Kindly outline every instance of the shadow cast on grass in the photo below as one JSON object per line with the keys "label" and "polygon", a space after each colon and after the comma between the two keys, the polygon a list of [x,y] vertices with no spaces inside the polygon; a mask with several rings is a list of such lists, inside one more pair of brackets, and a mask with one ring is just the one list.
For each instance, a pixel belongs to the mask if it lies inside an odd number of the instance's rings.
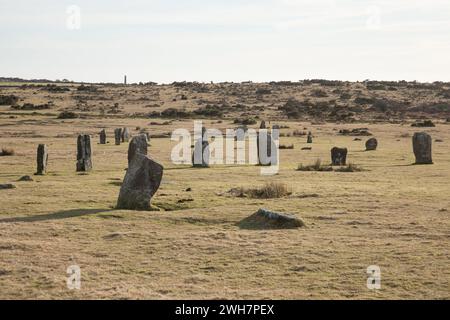
{"label": "shadow cast on grass", "polygon": [[0,219],[0,223],[26,222],[36,222],[43,221],[64,219],[96,214],[98,213],[114,211],[112,209],[73,209],[71,210],[66,210],[48,214],[22,217],[14,217],[10,218]]}

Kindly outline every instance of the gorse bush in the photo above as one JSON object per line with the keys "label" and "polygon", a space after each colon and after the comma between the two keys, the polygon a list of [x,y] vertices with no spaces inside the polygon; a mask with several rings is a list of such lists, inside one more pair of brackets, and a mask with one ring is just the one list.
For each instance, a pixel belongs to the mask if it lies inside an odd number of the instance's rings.
{"label": "gorse bush", "polygon": [[314,164],[304,166],[303,164],[300,164],[297,169],[299,171],[333,171],[333,168],[329,165],[322,165],[321,160],[322,159],[317,159]]}
{"label": "gorse bush", "polygon": [[58,116],[58,119],[73,119],[78,118],[78,115],[76,113],[69,111],[65,111],[61,112]]}
{"label": "gorse bush", "polygon": [[10,148],[2,148],[0,154],[0,156],[13,156],[15,153],[14,149]]}
{"label": "gorse bush", "polygon": [[20,99],[16,96],[12,95],[0,95],[0,105],[15,105],[19,100]]}
{"label": "gorse bush", "polygon": [[350,163],[346,166],[335,169],[336,172],[360,172],[365,170],[361,167],[355,164]]}
{"label": "gorse bush", "polygon": [[229,192],[233,195],[239,197],[245,197],[261,199],[279,198],[287,196],[291,194],[285,184],[272,182],[273,183],[268,183],[261,187],[257,188],[244,188],[242,187],[238,188],[234,188]]}

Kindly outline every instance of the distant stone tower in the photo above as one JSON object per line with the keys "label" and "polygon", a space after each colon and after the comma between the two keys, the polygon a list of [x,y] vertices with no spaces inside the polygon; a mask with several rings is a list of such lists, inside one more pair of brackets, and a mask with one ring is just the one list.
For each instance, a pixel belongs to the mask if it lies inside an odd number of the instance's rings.
{"label": "distant stone tower", "polygon": [[127,85],[127,77],[125,74],[124,79],[124,85]]}

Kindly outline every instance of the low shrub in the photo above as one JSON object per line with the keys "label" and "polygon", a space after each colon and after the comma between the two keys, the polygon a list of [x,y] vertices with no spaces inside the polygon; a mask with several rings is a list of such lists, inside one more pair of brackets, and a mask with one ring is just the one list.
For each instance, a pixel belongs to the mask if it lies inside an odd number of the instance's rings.
{"label": "low shrub", "polygon": [[261,187],[257,188],[234,188],[229,191],[233,196],[240,197],[245,197],[261,199],[279,198],[287,196],[291,194],[285,184],[272,182],[273,183],[268,183]]}
{"label": "low shrub", "polygon": [[71,111],[62,111],[58,116],[57,118],[60,119],[73,119],[78,118],[78,115],[75,113]]}
{"label": "low shrub", "polygon": [[2,148],[1,153],[0,151],[0,156],[13,156],[15,153],[14,149],[10,148]]}
{"label": "low shrub", "polygon": [[17,96],[13,95],[0,95],[0,105],[16,105],[19,100],[19,98]]}
{"label": "low shrub", "polygon": [[300,164],[297,169],[297,171],[317,171],[321,172],[326,171],[333,171],[333,167],[332,169],[331,165],[322,165],[321,160],[322,159],[317,159],[315,163],[313,164],[304,166],[303,164]]}
{"label": "low shrub", "polygon": [[279,149],[294,149],[294,145],[292,144],[290,145],[281,145],[280,144]]}
{"label": "low shrub", "polygon": [[350,163],[346,166],[340,167],[334,170],[337,172],[360,172],[365,170],[361,167],[355,164]]}

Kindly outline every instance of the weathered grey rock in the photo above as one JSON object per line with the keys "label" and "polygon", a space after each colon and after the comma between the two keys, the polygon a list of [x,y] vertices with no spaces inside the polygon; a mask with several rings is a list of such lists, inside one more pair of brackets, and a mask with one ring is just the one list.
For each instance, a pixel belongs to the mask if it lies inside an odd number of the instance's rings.
{"label": "weathered grey rock", "polygon": [[312,134],[313,133],[309,132],[307,138],[307,143],[309,144],[313,143],[313,139]]}
{"label": "weathered grey rock", "polygon": [[150,135],[147,131],[143,130],[142,131],[141,129],[140,134],[144,134],[146,135],[148,144],[150,144]]}
{"label": "weathered grey rock", "polygon": [[16,188],[15,185],[11,184],[7,183],[9,184],[0,184],[0,189],[12,189]]}
{"label": "weathered grey rock", "polygon": [[256,213],[240,221],[239,226],[244,229],[288,229],[299,228],[305,226],[304,222],[300,219],[290,214],[279,213],[270,211],[265,209],[259,209]]}
{"label": "weathered grey rock", "polygon": [[119,145],[121,144],[122,134],[122,128],[117,128],[114,130],[115,138],[115,145]]}
{"label": "weathered grey rock", "polygon": [[46,145],[44,144],[39,144],[37,150],[37,168],[36,175],[44,175],[46,174],[48,159],[48,150]]}
{"label": "weathered grey rock", "polygon": [[371,138],[367,140],[365,144],[366,148],[366,151],[373,151],[377,149],[378,143],[377,139],[373,138]]}
{"label": "weathered grey rock", "polygon": [[209,143],[207,140],[199,139],[195,142],[192,158],[193,167],[205,168],[209,167]]}
{"label": "weathered grey rock", "polygon": [[332,165],[336,165],[338,166],[342,165],[346,165],[346,159],[348,151],[347,148],[341,148],[335,147],[331,149],[331,153]]}
{"label": "weathered grey rock", "polygon": [[100,144],[106,144],[106,140],[107,138],[105,129],[104,129],[100,131]]}
{"label": "weathered grey rock", "polygon": [[121,141],[124,142],[129,142],[130,137],[130,133],[128,128],[126,127],[122,129],[121,136]]}
{"label": "weathered grey rock", "polygon": [[18,180],[18,181],[23,182],[28,182],[33,181],[32,177],[28,175],[27,175],[20,177]]}
{"label": "weathered grey rock", "polygon": [[163,167],[159,164],[151,159],[147,156],[139,153],[136,153],[129,164],[124,180],[121,187],[117,203],[117,209],[140,210],[147,210],[151,209],[151,199],[158,189],[160,185],[163,174]]}
{"label": "weathered grey rock", "polygon": [[133,137],[129,145],[128,152],[128,163],[130,163],[134,157],[138,154],[147,155],[148,149],[148,142],[146,134],[140,134],[140,135]]}
{"label": "weathered grey rock", "polygon": [[413,140],[413,149],[415,156],[416,160],[416,164],[433,164],[432,157],[432,139],[430,135],[424,132],[414,133]]}
{"label": "weathered grey rock", "polygon": [[89,135],[79,135],[77,141],[77,160],[76,171],[79,172],[86,172],[92,170],[92,162],[91,139]]}
{"label": "weathered grey rock", "polygon": [[265,143],[263,138],[262,140],[258,131],[257,142],[258,161],[259,165],[269,165],[272,154],[272,150],[273,152],[275,147],[273,144],[272,138],[270,133],[268,132],[267,132],[266,137],[266,141]]}

